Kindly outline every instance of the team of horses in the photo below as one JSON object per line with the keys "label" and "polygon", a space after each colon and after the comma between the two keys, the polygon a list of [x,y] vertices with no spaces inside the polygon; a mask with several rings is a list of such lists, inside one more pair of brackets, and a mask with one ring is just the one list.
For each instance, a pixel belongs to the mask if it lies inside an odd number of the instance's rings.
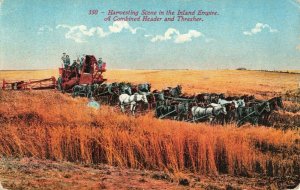
{"label": "team of horses", "polygon": [[211,93],[202,93],[193,95],[183,94],[181,84],[174,87],[168,87],[160,91],[156,90],[151,91],[151,83],[137,84],[138,85],[124,82],[116,83],[107,83],[81,86],[83,85],[78,85],[73,88],[73,97],[78,96],[94,97],[97,100],[110,105],[115,105],[120,107],[121,111],[125,113],[127,106],[132,115],[136,115],[136,112],[143,113],[149,110],[155,110],[155,117],[162,119],[171,119],[190,122],[199,122],[208,121],[213,124],[235,123],[240,126],[248,122],[254,125],[261,124],[266,125],[270,125],[269,117],[272,112],[283,108],[282,97],[275,97],[268,100],[257,100],[254,95],[231,96],[225,96],[225,94]]}

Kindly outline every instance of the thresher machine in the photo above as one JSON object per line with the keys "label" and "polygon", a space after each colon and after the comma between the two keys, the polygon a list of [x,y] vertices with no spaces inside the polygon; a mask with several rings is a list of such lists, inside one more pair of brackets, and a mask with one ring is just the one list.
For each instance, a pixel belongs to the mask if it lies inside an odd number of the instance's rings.
{"label": "thresher machine", "polygon": [[10,81],[3,79],[2,88],[4,90],[31,90],[52,89],[56,89],[60,90],[64,92],[72,92],[72,88],[76,85],[81,85],[100,84],[107,80],[103,78],[103,74],[106,70],[106,63],[104,62],[99,66],[97,60],[94,55],[85,55],[80,67],[74,66],[63,67],[59,68],[59,76],[57,80],[54,76],[46,79],[33,80],[23,81],[25,80],[14,81]]}

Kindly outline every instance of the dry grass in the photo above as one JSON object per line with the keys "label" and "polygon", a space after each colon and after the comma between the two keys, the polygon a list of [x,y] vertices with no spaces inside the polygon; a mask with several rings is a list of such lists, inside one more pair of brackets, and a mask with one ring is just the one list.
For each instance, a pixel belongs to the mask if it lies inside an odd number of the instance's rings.
{"label": "dry grass", "polygon": [[209,126],[204,123],[196,124],[154,119],[151,113],[141,117],[136,118],[117,113],[113,108],[104,106],[98,111],[85,107],[86,100],[81,98],[74,99],[55,91],[41,91],[39,92],[2,92],[0,98],[0,151],[2,155],[19,157],[30,156],[44,159],[65,160],[76,162],[95,163],[105,163],[125,167],[165,170],[173,172],[186,171],[207,174],[230,173],[228,174],[249,176],[257,174],[273,176],[299,175],[299,165],[300,161],[299,154],[299,132],[295,130],[282,131],[263,127],[249,127],[237,128],[233,126]]}

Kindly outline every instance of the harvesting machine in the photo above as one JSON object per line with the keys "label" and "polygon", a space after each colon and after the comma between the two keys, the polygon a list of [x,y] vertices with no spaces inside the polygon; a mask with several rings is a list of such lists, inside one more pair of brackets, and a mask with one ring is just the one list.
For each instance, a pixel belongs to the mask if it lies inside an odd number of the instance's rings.
{"label": "harvesting machine", "polygon": [[60,75],[57,81],[57,89],[62,91],[65,92],[70,92],[75,85],[85,85],[96,84],[94,83],[100,84],[107,80],[105,79],[104,79],[102,74],[106,71],[106,63],[104,62],[99,66],[97,61],[94,55],[86,55],[83,60],[83,62],[79,67],[73,66],[63,68],[59,68],[59,75]]}
{"label": "harvesting machine", "polygon": [[100,84],[107,80],[103,78],[103,74],[106,70],[106,63],[104,62],[100,65],[99,65],[95,56],[91,55],[85,55],[82,60],[81,64],[77,63],[79,64],[59,68],[59,76],[57,80],[54,76],[44,79],[33,79],[25,81],[26,80],[7,80],[3,79],[2,88],[4,90],[31,90],[52,89],[56,89],[60,90],[64,92],[72,92],[72,88],[76,85],[81,85]]}

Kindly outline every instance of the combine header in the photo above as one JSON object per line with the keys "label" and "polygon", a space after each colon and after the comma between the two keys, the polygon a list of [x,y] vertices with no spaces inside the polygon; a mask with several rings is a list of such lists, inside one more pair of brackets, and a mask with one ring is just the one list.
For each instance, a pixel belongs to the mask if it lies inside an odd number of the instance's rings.
{"label": "combine header", "polygon": [[56,87],[56,80],[53,76],[50,78],[38,80],[36,79],[32,79],[28,81],[11,81],[3,80],[2,89],[5,90],[34,90],[51,89],[55,89]]}

